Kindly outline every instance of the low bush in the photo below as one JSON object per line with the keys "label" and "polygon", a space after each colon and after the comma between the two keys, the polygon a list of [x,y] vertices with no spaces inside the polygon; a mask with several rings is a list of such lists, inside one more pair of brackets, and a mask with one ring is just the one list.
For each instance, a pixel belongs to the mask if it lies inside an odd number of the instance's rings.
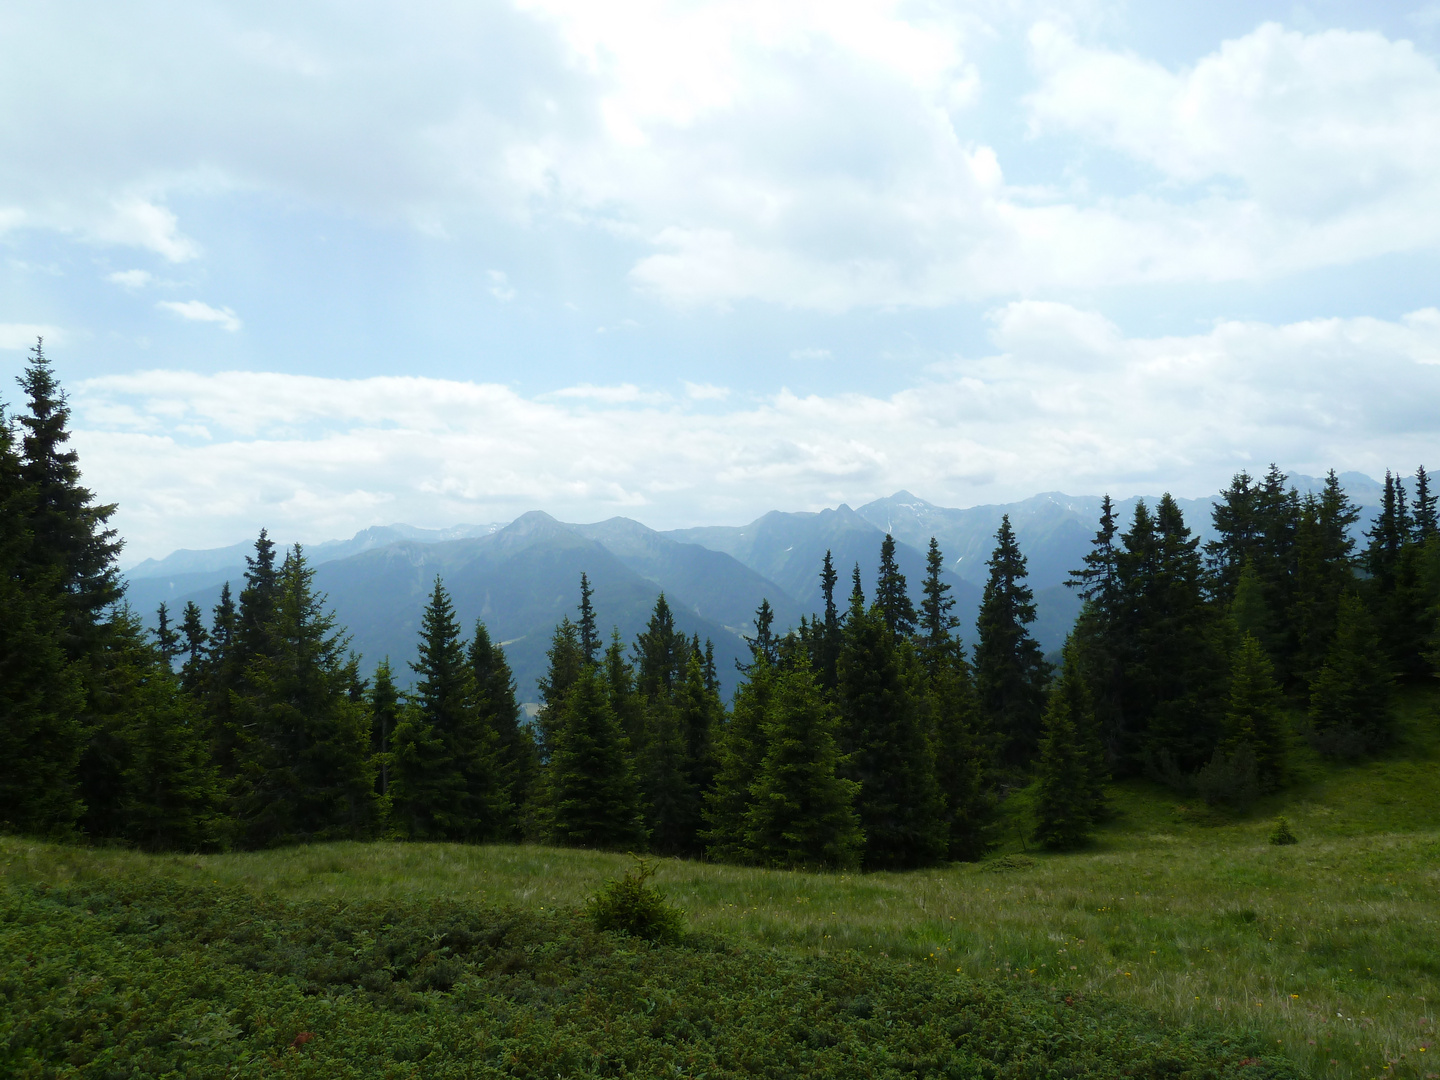
{"label": "low bush", "polygon": [[236,890],[151,881],[119,881],[60,889],[10,885],[0,895],[0,1074],[21,1078],[260,1077],[527,1077],[609,1076],[1022,1078],[1052,1076],[1290,1080],[1301,1075],[1254,1036],[1225,1037],[1180,1027],[1105,999],[1031,984],[979,982],[937,967],[845,953],[822,958],[703,940],[703,948],[644,943],[601,932],[577,912],[542,915],[445,903],[283,903]]}
{"label": "low bush", "polygon": [[654,942],[677,943],[683,938],[685,922],[684,913],[665,899],[664,895],[648,883],[655,873],[655,867],[650,861],[636,857],[632,868],[619,878],[606,881],[585,902],[586,913],[599,931],[616,931]]}

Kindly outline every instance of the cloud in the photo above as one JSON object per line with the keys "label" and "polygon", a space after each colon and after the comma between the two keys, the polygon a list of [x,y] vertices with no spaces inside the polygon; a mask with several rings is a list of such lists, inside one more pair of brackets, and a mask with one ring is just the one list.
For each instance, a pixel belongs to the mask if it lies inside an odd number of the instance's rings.
{"label": "cloud", "polygon": [[[471,243],[499,225],[548,237],[579,228],[613,243],[634,290],[679,308],[759,302],[808,311],[919,307],[1157,282],[1256,281],[1440,244],[1440,71],[1413,44],[1366,31],[1302,33],[1269,23],[1222,43],[1183,69],[1080,40],[1069,23],[1093,23],[1091,3],[930,5],[735,1],[598,6],[583,0],[518,0],[508,3],[367,9],[364,17],[337,21],[322,13],[146,3],[92,10],[86,37],[42,4],[13,15],[12,36],[32,44],[0,72],[7,152],[0,160],[0,227],[53,229],[88,243],[125,245],[180,263],[203,255],[187,226],[210,208],[285,206]],[[1015,47],[1029,50],[1031,92],[1007,69]],[[514,286],[496,270],[485,286],[504,303]],[[1116,154],[1136,167],[1117,180],[1105,170]],[[68,91],[35,99],[35,85],[67,86]],[[1028,119],[1030,139],[1005,142]],[[1059,20],[1030,24],[1041,6]]]}
{"label": "cloud", "polygon": [[160,301],[156,306],[161,309],[168,310],[186,320],[215,323],[228,332],[237,332],[243,324],[230,307],[218,308],[197,300],[191,301]]}
{"label": "cloud", "polygon": [[690,399],[696,401],[722,401],[729,397],[730,389],[707,383],[699,384],[688,381],[684,381],[686,396]]}
{"label": "cloud", "polygon": [[510,284],[508,276],[505,272],[490,269],[487,273],[490,284],[488,290],[495,299],[502,303],[507,303],[514,299],[517,294],[515,288]]}
{"label": "cloud", "polygon": [[779,393],[722,410],[627,386],[575,388],[533,399],[500,385],[417,378],[331,379],[266,373],[153,371],[91,379],[75,386],[76,435],[88,486],[121,505],[117,520],[136,557],[238,540],[264,525],[311,541],[346,534],[384,519],[424,524],[502,520],[538,506],[572,521],[627,513],[657,527],[750,520],[771,509],[815,509],[845,501],[855,504],[905,488],[948,506],[1017,498],[1045,490],[1124,495],[1165,487],[1187,496],[1217,490],[1240,468],[1261,469],[1272,460],[1297,471],[1411,469],[1437,446],[1432,402],[1440,398],[1440,310],[1424,309],[1399,320],[1319,319],[1280,325],[1229,321],[1189,337],[1131,338],[1092,312],[1025,300],[1004,306],[991,316],[992,350],[938,364],[923,381],[891,395]]}
{"label": "cloud", "polygon": [[35,324],[0,323],[0,349],[29,349],[35,345],[38,338],[42,338],[56,345],[63,340],[64,334],[57,327]]}
{"label": "cloud", "polygon": [[804,361],[827,360],[832,359],[832,352],[828,349],[811,347],[792,350],[789,355],[791,359]]}
{"label": "cloud", "polygon": [[132,290],[142,288],[153,280],[153,275],[143,269],[131,269],[131,270],[112,272],[106,276],[106,280]]}

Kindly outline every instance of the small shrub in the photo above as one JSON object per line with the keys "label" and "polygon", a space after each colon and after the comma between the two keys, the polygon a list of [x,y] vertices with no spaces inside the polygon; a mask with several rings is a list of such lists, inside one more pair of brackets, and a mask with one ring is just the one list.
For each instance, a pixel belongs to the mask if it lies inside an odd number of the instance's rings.
{"label": "small shrub", "polygon": [[1298,839],[1291,829],[1290,825],[1286,817],[1280,816],[1276,821],[1274,828],[1269,838],[1269,842],[1274,845],[1288,845],[1298,843]]}
{"label": "small shrub", "polygon": [[602,931],[618,931],[653,942],[674,943],[680,941],[684,931],[684,913],[677,907],[667,902],[662,893],[647,883],[656,870],[648,860],[636,857],[634,866],[620,878],[608,880],[586,900],[585,909],[596,928]]}

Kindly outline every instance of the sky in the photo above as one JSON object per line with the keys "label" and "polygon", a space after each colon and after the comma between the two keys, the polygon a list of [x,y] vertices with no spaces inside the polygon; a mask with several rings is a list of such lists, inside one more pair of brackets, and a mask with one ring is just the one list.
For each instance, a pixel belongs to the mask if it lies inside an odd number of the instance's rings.
{"label": "sky", "polygon": [[116,511],[126,562],[272,533],[313,543],[391,521],[429,527],[506,521],[531,508],[581,522],[625,514],[657,528],[744,523],[771,509],[813,510],[907,491],[947,507],[1009,501],[1040,492],[1206,495],[1241,470],[1409,472],[1440,457],[1440,3],[897,2],[836,0],[368,2],[52,4],[10,0],[0,21],[0,396],[16,411],[19,373],[38,334],[69,396],[85,483]]}

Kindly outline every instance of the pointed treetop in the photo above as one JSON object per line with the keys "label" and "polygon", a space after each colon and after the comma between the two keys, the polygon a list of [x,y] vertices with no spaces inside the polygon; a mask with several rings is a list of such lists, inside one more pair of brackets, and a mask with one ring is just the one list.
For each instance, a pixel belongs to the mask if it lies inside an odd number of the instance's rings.
{"label": "pointed treetop", "polygon": [[593,592],[586,573],[582,571],[581,578],[581,599],[579,607],[580,617],[579,625],[580,645],[586,663],[595,663],[599,657],[600,644],[596,623],[596,615],[591,600]]}
{"label": "pointed treetop", "polygon": [[914,633],[917,618],[914,606],[909,596],[905,575],[900,572],[896,555],[896,544],[893,535],[887,533],[882,541],[880,562],[877,575],[876,601],[880,608],[887,626],[896,638],[907,637]]}

